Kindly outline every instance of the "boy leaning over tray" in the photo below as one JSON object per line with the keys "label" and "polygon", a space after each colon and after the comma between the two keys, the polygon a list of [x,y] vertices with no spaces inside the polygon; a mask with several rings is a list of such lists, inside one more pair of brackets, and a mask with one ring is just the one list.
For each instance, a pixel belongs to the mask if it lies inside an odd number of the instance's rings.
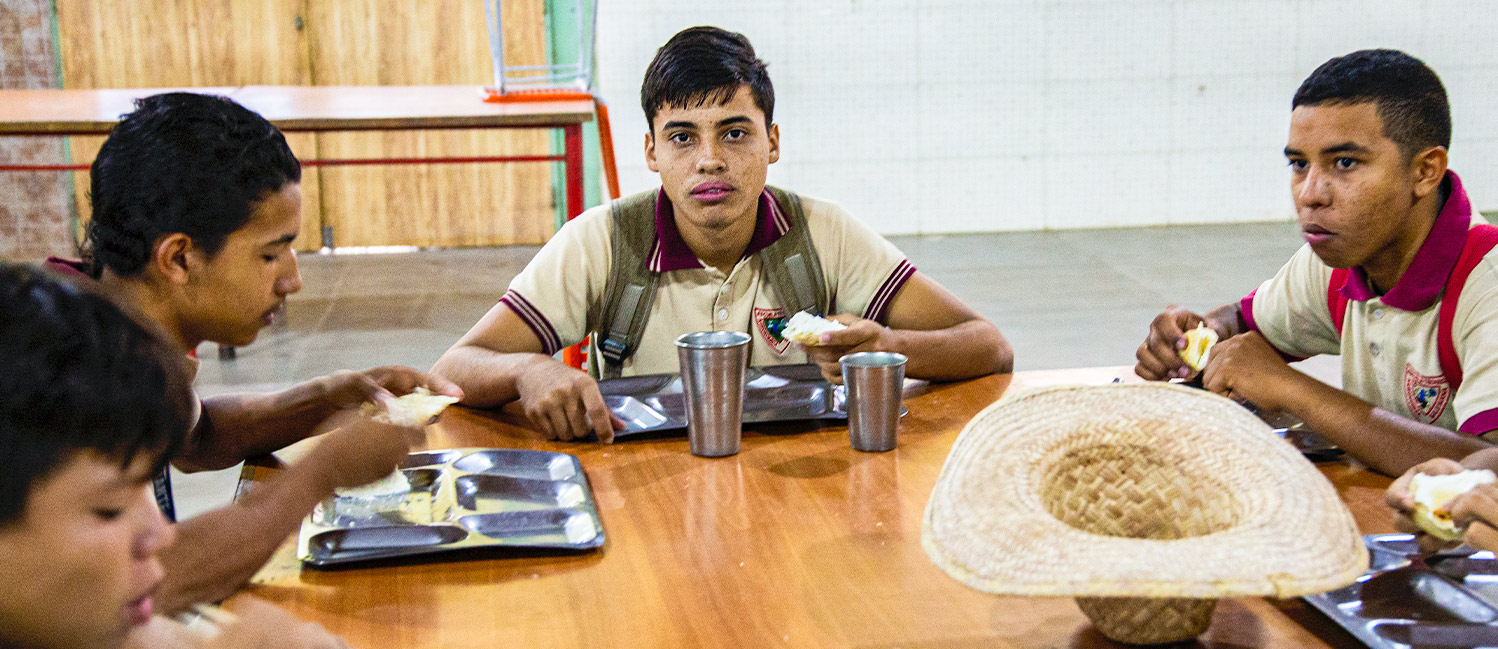
{"label": "boy leaning over tray", "polygon": [[236,603],[235,614],[209,608],[218,622],[186,625],[157,615],[156,599],[165,577],[159,553],[173,542],[175,531],[157,506],[151,487],[152,477],[184,443],[194,403],[179,353],[107,301],[28,267],[0,264],[0,577],[0,647],[24,649],[201,648],[339,648],[347,645],[316,625],[299,622],[281,610],[253,599]]}
{"label": "boy leaning over tray", "polygon": [[[834,204],[765,186],[768,166],[780,158],[780,131],[773,119],[774,93],[765,65],[743,35],[711,27],[693,27],[674,35],[659,51],[646,72],[640,98],[651,130],[643,139],[648,167],[661,175],[661,187],[587,211],[563,227],[514,280],[506,294],[432,369],[462,387],[465,405],[486,406],[519,400],[534,426],[550,437],[566,440],[591,437],[608,443],[621,423],[606,408],[595,379],[553,360],[553,353],[593,333],[593,365],[603,377],[678,371],[674,338],[695,331],[736,331],[750,334],[750,364],[756,366],[816,362],[827,379],[839,383],[838,358],[853,351],[896,351],[909,357],[908,376],[951,381],[1010,369],[1012,351],[996,327],[909,263],[894,246]],[[847,328],[820,334],[819,344],[799,347],[782,334],[787,320],[804,310],[828,316]]]}
{"label": "boy leaning over tray", "polygon": [[[1174,306],[1157,316],[1138,351],[1136,373],[1149,380],[1184,378],[1194,373],[1177,352],[1186,349],[1186,332],[1205,324],[1220,340],[1210,351],[1202,376],[1206,389],[1244,399],[1266,409],[1288,411],[1355,457],[1382,472],[1395,476],[1432,457],[1462,457],[1486,447],[1498,424],[1498,274],[1494,267],[1498,231],[1475,217],[1461,179],[1446,167],[1452,124],[1445,89],[1434,71],[1413,56],[1393,50],[1366,50],[1331,59],[1316,69],[1294,94],[1286,154],[1299,226],[1306,243],[1273,278],[1242,299],[1200,315]],[[1341,354],[1344,390],[1333,388],[1291,368],[1286,362],[1319,354]]]}

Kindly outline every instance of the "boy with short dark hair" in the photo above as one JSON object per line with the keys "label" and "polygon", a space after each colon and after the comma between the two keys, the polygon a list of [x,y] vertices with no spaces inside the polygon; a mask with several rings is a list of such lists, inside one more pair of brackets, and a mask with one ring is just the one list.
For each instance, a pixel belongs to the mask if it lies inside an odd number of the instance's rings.
{"label": "boy with short dark hair", "polygon": [[117,647],[258,647],[274,637],[276,646],[305,648],[344,646],[320,627],[297,622],[283,611],[259,602],[245,602],[238,619],[213,642],[204,641],[180,625],[154,616],[156,599],[165,574],[157,555],[172,542],[174,531],[154,503],[150,478],[182,446],[195,405],[179,353],[105,299],[27,267],[0,264],[0,574],[8,578],[0,593],[0,646],[11,648],[107,649]]}
{"label": "boy with short dark hair", "polygon": [[[1192,373],[1177,353],[1185,347],[1184,332],[1204,322],[1220,336],[1202,375],[1206,388],[1245,399],[1265,409],[1289,411],[1357,458],[1392,476],[1432,457],[1461,457],[1490,445],[1482,439],[1498,428],[1498,339],[1491,338],[1498,318],[1498,279],[1492,251],[1498,232],[1475,216],[1460,179],[1446,167],[1452,125],[1445,90],[1436,74],[1418,59],[1394,50],[1365,50],[1328,60],[1306,79],[1294,97],[1288,146],[1292,193],[1305,246],[1274,276],[1245,298],[1200,315],[1173,306],[1156,318],[1137,354],[1136,372],[1147,379],[1185,378]],[[1344,390],[1335,389],[1289,367],[1287,361],[1319,354],[1341,354]]]}
{"label": "boy with short dark hair", "polygon": [[[551,437],[567,440],[592,436],[607,443],[621,424],[606,408],[595,379],[556,362],[550,355],[592,333],[592,365],[602,377],[678,371],[674,338],[694,331],[741,331],[751,335],[749,364],[757,366],[816,362],[827,379],[839,383],[838,358],[855,351],[894,351],[908,355],[907,375],[915,378],[955,380],[1011,369],[1013,352],[996,327],[909,263],[898,249],[836,205],[765,185],[767,168],[779,158],[779,130],[773,119],[774,92],[766,68],[743,35],[711,27],[694,27],[674,35],[658,52],[645,75],[640,98],[651,128],[643,143],[649,169],[660,173],[662,187],[587,211],[563,227],[518,276],[496,306],[433,367],[464,388],[466,405],[487,406],[518,399],[534,425]],[[801,310],[831,317],[848,328],[822,334],[819,345],[799,347],[781,334],[787,320]]]}
{"label": "boy with short dark hair", "polygon": [[[89,276],[103,294],[158,326],[183,359],[204,340],[242,346],[252,342],[287,298],[302,287],[292,243],[301,229],[300,166],[281,133],[262,117],[228,99],[188,93],[168,93],[141,99],[105,141],[91,169],[92,213],[83,264],[54,264]],[[175,612],[193,603],[220,601],[246,583],[315,504],[338,487],[361,485],[389,474],[407,451],[406,430],[345,414],[361,404],[422,387],[459,397],[461,393],[447,381],[403,367],[384,367],[364,372],[344,372],[302,383],[277,393],[228,395],[204,399],[181,453],[172,458],[174,466],[187,471],[224,468],[334,428],[311,455],[234,504],[184,521],[178,528],[179,541],[162,553],[167,575],[158,599],[164,611]],[[157,498],[171,517],[170,488],[159,477]]]}

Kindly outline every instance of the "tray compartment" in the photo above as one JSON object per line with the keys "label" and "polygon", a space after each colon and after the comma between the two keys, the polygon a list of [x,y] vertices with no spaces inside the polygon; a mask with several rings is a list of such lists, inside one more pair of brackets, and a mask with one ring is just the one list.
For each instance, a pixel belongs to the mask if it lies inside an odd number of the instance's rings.
{"label": "tray compartment", "polygon": [[389,526],[379,527],[333,530],[320,533],[312,537],[309,544],[312,558],[319,563],[332,563],[415,554],[414,550],[430,551],[439,546],[455,544],[467,539],[470,533],[463,528],[451,526]]}
{"label": "tray compartment", "polygon": [[462,472],[545,480],[569,480],[579,475],[576,459],[569,455],[535,451],[508,449],[495,449],[470,453],[453,462],[452,467]]}
{"label": "tray compartment", "polygon": [[590,513],[577,509],[552,509],[542,510],[469,515],[459,519],[458,523],[471,532],[491,538],[509,541],[531,546],[574,547],[587,547],[599,537],[597,524]]}
{"label": "tray compartment", "polygon": [[411,486],[410,493],[370,498],[332,496],[319,503],[311,515],[311,520],[320,525],[343,528],[366,527],[381,527],[393,525],[428,524],[442,517],[433,514],[439,509],[437,493],[441,484],[442,470],[428,468],[402,470]]}
{"label": "tray compartment", "polygon": [[459,477],[456,481],[457,506],[465,510],[489,512],[515,511],[554,508],[576,508],[587,501],[587,495],[582,486],[572,482],[535,480],[496,475],[476,474]]}

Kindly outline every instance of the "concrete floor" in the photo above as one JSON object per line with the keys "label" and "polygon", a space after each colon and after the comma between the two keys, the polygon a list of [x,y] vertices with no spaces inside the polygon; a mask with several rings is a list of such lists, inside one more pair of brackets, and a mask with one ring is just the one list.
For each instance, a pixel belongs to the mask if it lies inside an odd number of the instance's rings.
{"label": "concrete floor", "polygon": [[[1302,242],[1293,223],[1278,223],[984,234],[934,237],[891,237],[914,264],[997,324],[1015,347],[1017,370],[1130,364],[1152,318],[1171,302],[1202,311],[1241,297],[1275,272]],[[203,395],[245,390],[270,390],[337,370],[401,364],[425,370],[491,306],[536,250],[533,246],[425,251],[391,255],[305,255],[300,258],[305,289],[288,300],[286,318],[229,361],[218,361],[212,345],[204,345],[197,387]],[[179,511],[185,517],[228,501],[238,470],[175,477]],[[1325,380],[1337,380],[1336,357],[1309,360],[1302,369]]]}

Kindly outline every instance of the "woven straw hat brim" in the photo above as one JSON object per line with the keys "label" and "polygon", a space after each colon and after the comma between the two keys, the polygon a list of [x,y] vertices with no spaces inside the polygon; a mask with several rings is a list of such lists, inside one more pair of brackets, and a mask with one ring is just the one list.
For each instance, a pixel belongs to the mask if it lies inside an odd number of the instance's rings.
{"label": "woven straw hat brim", "polygon": [[[1330,483],[1303,457],[1259,419],[1232,401],[1203,391],[1159,383],[1047,388],[1006,398],[975,415],[955,442],[927,506],[921,542],[932,560],[952,577],[977,590],[1013,595],[1223,598],[1235,596],[1290,597],[1336,589],[1353,583],[1368,566],[1367,553],[1353,519]],[[1122,511],[1143,511],[1157,520],[1136,517],[1132,533],[1167,536],[1178,519],[1204,521],[1208,533],[1184,538],[1133,538],[1086,531],[1060,520],[1053,511],[1106,525]]]}

